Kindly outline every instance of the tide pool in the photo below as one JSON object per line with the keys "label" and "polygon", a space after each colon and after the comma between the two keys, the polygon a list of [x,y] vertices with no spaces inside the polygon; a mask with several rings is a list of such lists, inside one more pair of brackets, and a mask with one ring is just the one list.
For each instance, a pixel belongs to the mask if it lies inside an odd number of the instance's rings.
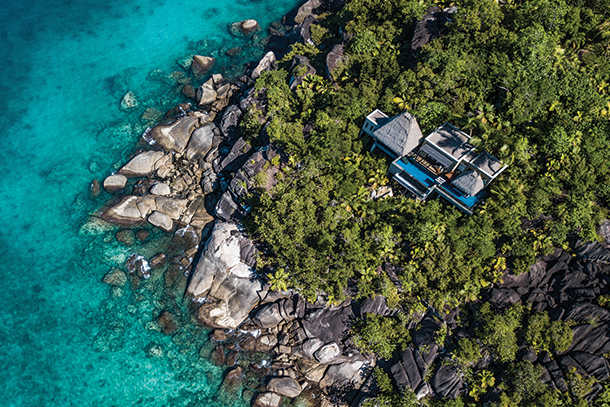
{"label": "tide pool", "polygon": [[[91,199],[88,186],[94,177],[101,180],[125,162],[148,123],[140,118],[146,109],[163,112],[185,99],[179,94],[180,62],[195,52],[219,58],[212,71],[236,76],[244,63],[262,57],[262,47],[250,44],[238,58],[225,57],[225,50],[246,43],[228,34],[227,24],[253,17],[264,28],[298,4],[296,0],[220,0],[212,3],[196,0],[156,1],[28,0],[0,4],[0,175],[0,218],[3,222],[0,237],[0,266],[3,282],[0,294],[3,316],[0,328],[0,393],[3,406],[210,406],[247,405],[248,395],[218,393],[224,370],[206,360],[213,347],[207,339],[207,332],[193,325],[187,316],[182,316],[180,336],[166,336],[150,324],[162,310],[182,304],[169,304],[163,295],[163,277],[153,275],[144,288],[113,289],[100,281],[112,268],[122,268],[129,254],[136,252],[151,257],[169,240],[154,230],[152,238],[130,247],[116,241],[115,229],[89,218],[105,198]],[[140,106],[132,111],[120,111],[120,100],[127,91],[135,92]]]}

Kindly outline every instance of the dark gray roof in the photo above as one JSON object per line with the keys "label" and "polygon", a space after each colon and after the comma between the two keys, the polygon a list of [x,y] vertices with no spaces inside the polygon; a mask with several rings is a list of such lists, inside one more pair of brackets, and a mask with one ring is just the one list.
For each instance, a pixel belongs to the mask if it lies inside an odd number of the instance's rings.
{"label": "dark gray roof", "polygon": [[467,171],[461,174],[454,180],[452,182],[453,185],[469,196],[474,196],[484,188],[484,183],[481,176],[477,171],[471,170],[472,171]]}
{"label": "dark gray roof", "polygon": [[471,164],[488,176],[494,178],[497,172],[501,170],[503,166],[502,162],[488,153],[484,152],[471,161]]}
{"label": "dark gray roof", "polygon": [[418,146],[424,137],[414,116],[405,111],[405,112],[391,118],[373,133],[373,137],[388,148],[399,157],[406,155]]}
{"label": "dark gray roof", "polygon": [[458,161],[466,154],[475,147],[469,143],[469,137],[464,133],[455,127],[448,123],[445,123],[427,137],[425,138],[429,143],[433,144]]}

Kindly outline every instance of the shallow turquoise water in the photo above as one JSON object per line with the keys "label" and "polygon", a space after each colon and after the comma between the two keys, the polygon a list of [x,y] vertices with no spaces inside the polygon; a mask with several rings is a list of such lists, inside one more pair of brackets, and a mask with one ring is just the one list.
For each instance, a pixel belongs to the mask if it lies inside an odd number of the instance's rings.
{"label": "shallow turquoise water", "polygon": [[[3,281],[0,297],[3,314],[0,329],[0,406],[133,406],[243,405],[241,397],[216,394],[224,371],[205,360],[210,348],[204,331],[196,327],[184,328],[174,340],[151,328],[150,323],[166,305],[161,295],[163,280],[154,276],[137,292],[126,287],[119,298],[100,280],[113,267],[122,267],[127,257],[134,251],[151,256],[162,242],[125,247],[114,239],[115,230],[91,221],[89,217],[103,200],[89,198],[89,182],[94,178],[102,179],[121,164],[134,147],[145,125],[139,117],[148,106],[164,111],[182,100],[169,74],[181,68],[175,61],[195,52],[222,57],[214,70],[230,74],[261,49],[255,49],[236,59],[222,58],[225,49],[240,43],[225,30],[228,23],[249,18],[257,19],[264,27],[296,6],[297,0],[220,1],[183,0],[159,1],[27,0],[0,5],[0,204],[0,217],[3,223],[0,235],[0,268]],[[119,110],[119,101],[128,89],[136,93],[141,106],[128,114]],[[162,357],[148,357],[146,350],[153,345],[162,350]]]}

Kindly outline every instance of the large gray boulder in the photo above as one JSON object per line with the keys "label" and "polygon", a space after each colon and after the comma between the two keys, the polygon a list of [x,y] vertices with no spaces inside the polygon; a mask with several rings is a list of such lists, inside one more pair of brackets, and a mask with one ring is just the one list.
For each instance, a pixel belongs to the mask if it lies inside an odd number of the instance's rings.
{"label": "large gray boulder", "polygon": [[270,50],[260,61],[256,68],[252,71],[251,78],[256,80],[261,74],[264,71],[272,69],[275,65],[276,61],[275,54]]}
{"label": "large gray boulder", "polygon": [[113,174],[108,177],[104,180],[103,185],[104,189],[108,192],[115,192],[120,190],[124,188],[128,179],[124,175],[120,174]]}
{"label": "large gray boulder", "polygon": [[326,56],[326,75],[329,80],[334,81],[334,74],[338,67],[343,63],[344,59],[344,49],[342,44],[336,44],[332,49]]}
{"label": "large gray boulder", "polygon": [[340,306],[336,307],[328,307],[317,310],[307,315],[302,322],[303,327],[306,333],[309,338],[320,338],[324,343],[335,342],[340,343],[349,329],[349,320],[355,316],[350,306]]}
{"label": "large gray boulder", "polygon": [[243,235],[235,224],[223,222],[217,222],[207,243],[202,256],[194,270],[191,281],[187,289],[187,294],[196,302],[207,302],[200,307],[198,315],[201,322],[211,327],[235,329],[246,319],[251,311],[260,301],[266,293],[261,282],[257,279],[252,268],[242,261],[241,253],[246,251],[253,243]]}
{"label": "large gray boulder", "polygon": [[164,213],[159,211],[154,211],[148,218],[148,220],[152,225],[160,228],[166,232],[171,232],[173,229],[173,222],[171,217]]}
{"label": "large gray boulder", "polygon": [[434,390],[438,397],[442,399],[455,399],[464,389],[465,383],[461,374],[457,372],[456,366],[441,364],[433,378],[431,383]]}
{"label": "large gray boulder", "polygon": [[314,359],[314,353],[324,345],[323,341],[317,338],[312,338],[299,345],[294,349],[293,354],[296,356],[307,359]]}
{"label": "large gray boulder", "polygon": [[159,166],[164,156],[164,153],[160,151],[146,151],[139,154],[134,157],[117,172],[129,178],[140,177],[145,176],[155,171]]}
{"label": "large gray boulder", "polygon": [[366,380],[366,376],[365,372],[370,365],[370,361],[366,361],[358,360],[360,361],[348,362],[330,366],[326,371],[323,378],[320,382],[320,387],[327,387],[346,384],[349,381],[354,388],[358,388]]}
{"label": "large gray boulder", "polygon": [[290,377],[282,377],[280,378],[274,378],[270,380],[267,386],[267,389],[282,396],[292,398],[296,397],[301,393],[302,389],[298,382],[294,379]]}
{"label": "large gray boulder", "polygon": [[100,212],[100,218],[112,223],[126,226],[138,223],[142,221],[143,217],[137,205],[139,197],[133,196],[126,196],[106,207]]}
{"label": "large gray boulder", "polygon": [[151,145],[157,146],[167,152],[174,151],[172,152],[182,153],[186,147],[194,130],[202,123],[210,122],[209,117],[204,112],[195,111],[177,119],[173,123],[165,125],[157,125],[141,136]]}
{"label": "large gray boulder", "polygon": [[233,139],[239,136],[239,122],[243,114],[242,110],[236,105],[230,105],[225,111],[221,120],[220,126],[220,130],[223,136],[229,139]]}
{"label": "large gray boulder", "polygon": [[214,87],[214,82],[211,77],[208,81],[203,84],[198,88],[196,96],[197,98],[197,102],[199,106],[207,105],[213,103],[217,97],[217,93]]}
{"label": "large gray boulder", "polygon": [[341,348],[334,342],[328,344],[323,346],[314,353],[314,357],[322,364],[328,364],[336,360],[341,354]]}
{"label": "large gray boulder", "polygon": [[422,382],[423,378],[422,372],[425,372],[426,365],[419,351],[413,349],[413,346],[409,346],[401,355],[401,361],[394,364],[391,368],[391,372],[393,380],[399,388],[409,388],[414,390],[418,388]]}
{"label": "large gray boulder", "polygon": [[214,123],[207,123],[194,130],[186,149],[186,155],[189,160],[195,161],[206,156],[206,155],[210,150],[212,146],[215,126]]}
{"label": "large gray boulder", "polygon": [[272,303],[266,305],[260,309],[254,317],[253,320],[254,323],[263,328],[271,328],[276,326],[280,324],[283,320],[282,316],[280,313],[280,308],[278,303]]}
{"label": "large gray boulder", "polygon": [[266,392],[258,395],[253,403],[253,407],[279,407],[281,401],[281,397],[277,394],[270,392]]}
{"label": "large gray boulder", "polygon": [[170,195],[171,191],[170,187],[165,183],[157,183],[151,188],[150,193],[154,195],[163,196]]}
{"label": "large gray boulder", "polygon": [[314,10],[321,6],[322,4],[321,0],[309,0],[300,6],[294,18],[295,23],[301,24],[307,16],[312,15]]}

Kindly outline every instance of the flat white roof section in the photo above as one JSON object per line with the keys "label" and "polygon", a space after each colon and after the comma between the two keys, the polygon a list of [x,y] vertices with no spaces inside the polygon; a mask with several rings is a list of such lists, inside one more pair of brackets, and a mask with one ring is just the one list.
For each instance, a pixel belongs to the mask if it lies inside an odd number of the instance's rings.
{"label": "flat white roof section", "polygon": [[456,128],[449,123],[445,123],[428,136],[426,137],[426,141],[432,144],[457,161],[461,161],[465,155],[474,149],[473,145],[469,143],[470,137],[465,133]]}

